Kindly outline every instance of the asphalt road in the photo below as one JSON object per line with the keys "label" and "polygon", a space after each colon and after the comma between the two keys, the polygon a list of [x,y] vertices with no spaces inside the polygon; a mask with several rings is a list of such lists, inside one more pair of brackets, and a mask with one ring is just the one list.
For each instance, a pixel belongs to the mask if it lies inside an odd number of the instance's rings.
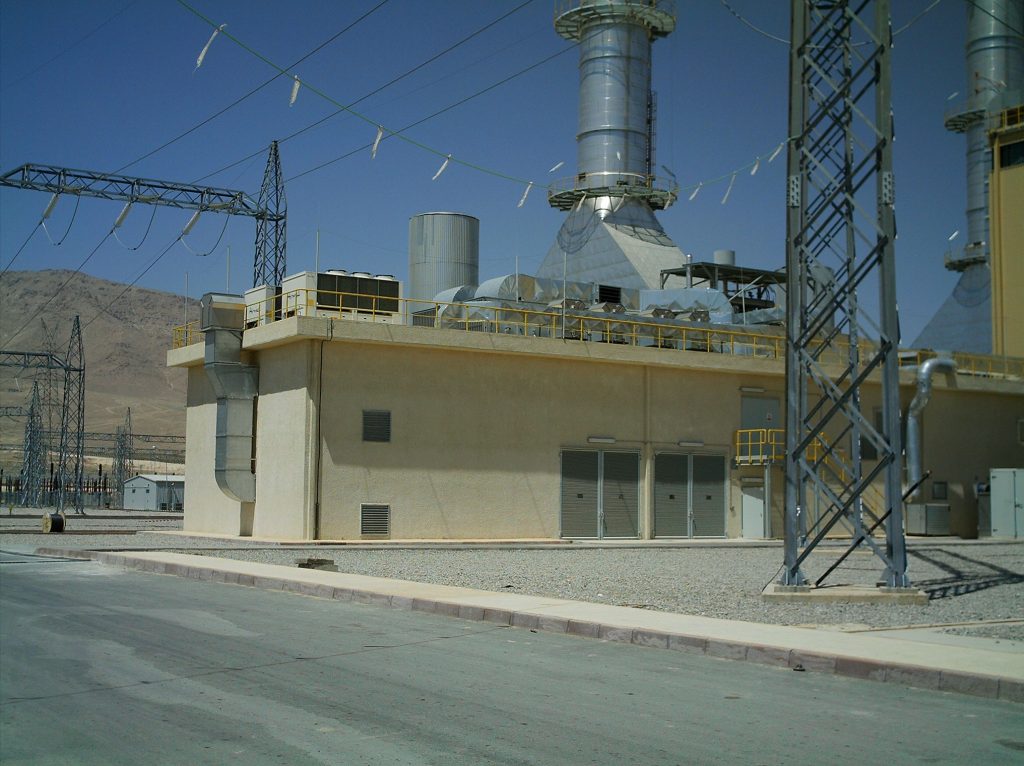
{"label": "asphalt road", "polygon": [[6,764],[343,764],[655,764],[1024,763],[1024,708],[1020,705],[542,633],[383,608],[107,568],[91,562],[40,559],[22,554],[0,554],[0,762]]}

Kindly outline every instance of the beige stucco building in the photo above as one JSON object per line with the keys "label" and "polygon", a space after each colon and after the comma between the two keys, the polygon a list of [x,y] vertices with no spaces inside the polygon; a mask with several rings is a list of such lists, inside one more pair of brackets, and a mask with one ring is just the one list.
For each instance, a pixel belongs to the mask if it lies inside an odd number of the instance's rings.
{"label": "beige stucco building", "polygon": [[[549,539],[563,537],[781,537],[783,466],[772,459],[771,432],[783,423],[784,367],[781,337],[762,341],[756,357],[718,333],[714,352],[497,334],[295,315],[244,331],[242,361],[258,368],[254,448],[255,502],[233,500],[219,488],[215,475],[216,396],[205,366],[201,341],[168,352],[169,365],[188,368],[185,530],[284,539]],[[965,359],[953,381],[936,378],[933,397],[923,417],[923,467],[933,470],[923,498],[949,505],[951,532],[968,538],[978,534],[973,484],[995,467],[1024,465],[1024,381],[985,365],[995,360]],[[904,409],[914,394],[914,365],[901,371]],[[864,409],[877,406],[878,386],[869,382],[864,392]]]}

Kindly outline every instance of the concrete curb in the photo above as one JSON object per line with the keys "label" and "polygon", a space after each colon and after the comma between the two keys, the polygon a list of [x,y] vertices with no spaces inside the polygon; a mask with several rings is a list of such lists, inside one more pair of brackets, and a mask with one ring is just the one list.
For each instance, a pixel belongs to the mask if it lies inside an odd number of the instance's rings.
{"label": "concrete curb", "polygon": [[[939,650],[932,645],[872,636],[868,637],[791,627],[729,621],[518,595],[303,569],[185,554],[154,552],[123,553],[40,547],[36,555],[96,561],[103,564],[142,571],[301,594],[307,596],[417,611],[462,619],[733,660],[962,694],[1024,704],[1024,657],[972,649],[954,649],[954,662],[913,663],[903,657],[938,656]],[[1000,669],[995,673],[972,670],[971,657]],[[663,629],[651,623],[670,622],[685,623],[684,630]],[[753,640],[751,630],[764,635],[765,642]]]}

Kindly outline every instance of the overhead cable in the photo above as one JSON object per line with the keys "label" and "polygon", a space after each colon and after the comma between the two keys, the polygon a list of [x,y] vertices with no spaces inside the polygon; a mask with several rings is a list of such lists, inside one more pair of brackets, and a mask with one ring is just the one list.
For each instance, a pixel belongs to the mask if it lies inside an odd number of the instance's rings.
{"label": "overhead cable", "polygon": [[[211,122],[245,101],[282,76],[279,72],[213,114],[150,151],[140,156],[117,169],[112,173],[119,173],[170,146]],[[291,64],[289,68],[299,65],[336,40],[386,4],[391,0],[382,0],[373,7],[345,27],[312,50]],[[228,36],[222,27],[227,25],[215,25],[215,29]]]}
{"label": "overhead cable", "polygon": [[[408,77],[456,49],[535,1],[527,0],[437,53],[348,104],[348,108],[354,107],[391,86]],[[278,140],[279,145],[299,136],[325,123],[346,110],[341,108]],[[265,147],[261,147],[244,157],[207,174],[196,180],[198,182],[219,174],[265,152]],[[375,157],[377,148],[383,135],[384,128],[378,124],[378,137],[375,141],[371,156]]]}
{"label": "overhead cable", "polygon": [[[741,14],[730,4],[729,0],[720,0],[721,5],[734,17],[743,24],[755,32],[767,38],[788,45],[792,44],[790,40],[773,34],[761,28],[754,24]],[[943,0],[932,0],[931,3],[909,21],[894,31],[894,35],[901,34],[909,29],[939,4]],[[978,7],[974,0],[966,0],[976,7]]]}
{"label": "overhead cable", "polygon": [[71,219],[64,233],[55,243],[46,226],[46,221],[49,217],[59,195],[55,193],[54,197],[48,205],[41,218],[40,223],[51,245],[55,246],[60,246],[66,239],[69,234],[77,216],[81,197],[77,195],[75,205]]}

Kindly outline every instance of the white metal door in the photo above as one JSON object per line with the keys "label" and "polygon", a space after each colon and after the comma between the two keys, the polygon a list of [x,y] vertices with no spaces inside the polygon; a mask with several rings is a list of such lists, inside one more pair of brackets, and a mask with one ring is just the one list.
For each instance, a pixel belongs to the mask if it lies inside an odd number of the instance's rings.
{"label": "white metal door", "polygon": [[742,489],[742,534],[744,538],[760,539],[766,537],[764,505],[765,492],[763,486],[757,485],[745,485]]}

